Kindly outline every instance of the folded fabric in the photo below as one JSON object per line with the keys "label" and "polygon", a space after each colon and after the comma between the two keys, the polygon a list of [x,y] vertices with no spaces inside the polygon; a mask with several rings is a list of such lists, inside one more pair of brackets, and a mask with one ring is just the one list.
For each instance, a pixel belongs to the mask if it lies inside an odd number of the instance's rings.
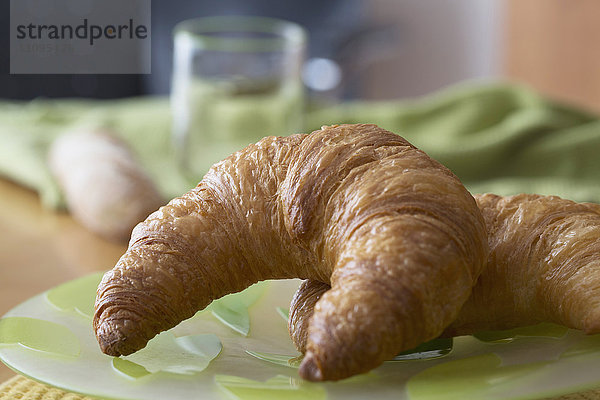
{"label": "folded fabric", "polygon": [[[600,120],[597,116],[553,102],[522,86],[503,83],[488,84],[465,84],[413,101],[356,102],[318,109],[307,113],[304,132],[308,132],[324,125],[340,123],[375,123],[404,137],[453,170],[472,192],[492,192],[504,195],[519,193],[553,194],[579,201],[600,201]],[[35,100],[27,103],[5,102],[0,104],[0,174],[37,191],[47,207],[60,207],[63,203],[61,194],[46,166],[46,154],[50,144],[60,134],[77,129],[110,128],[121,136],[129,144],[167,198],[182,194],[197,183],[188,179],[179,171],[171,146],[171,116],[168,98],[136,98],[124,100]]]}

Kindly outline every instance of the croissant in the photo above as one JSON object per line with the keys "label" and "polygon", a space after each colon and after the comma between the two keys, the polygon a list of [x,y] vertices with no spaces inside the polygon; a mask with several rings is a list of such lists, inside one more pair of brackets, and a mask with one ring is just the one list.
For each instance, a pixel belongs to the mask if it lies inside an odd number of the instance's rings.
{"label": "croissant", "polygon": [[448,329],[446,333],[456,335],[482,330],[503,329],[533,324],[545,321],[564,325],[570,328],[582,330],[589,334],[600,333],[600,205],[589,203],[579,203],[553,196],[528,195],[524,194],[508,197],[485,194],[476,197],[487,225],[490,250],[488,264],[459,316]]}
{"label": "croissant", "polygon": [[[600,225],[600,204],[579,203],[553,196],[530,195],[526,194],[504,197],[491,194],[474,195],[486,222],[490,252],[487,264],[474,288],[472,293],[455,320],[444,332],[443,336],[455,336],[485,330],[499,330],[535,324],[541,322],[551,322],[582,330],[588,334],[600,333]],[[289,329],[293,342],[299,351],[305,352],[310,318],[318,300],[330,287],[318,281],[309,280],[303,282],[295,294],[290,307]]]}
{"label": "croissant", "polygon": [[155,212],[133,230],[128,249],[113,269],[105,274],[98,288],[93,326],[102,351],[111,355],[127,355],[144,347],[150,338],[190,317],[213,300],[265,279],[298,278],[318,280],[333,287],[318,302],[307,333],[306,355],[300,367],[300,375],[307,380],[335,380],[372,369],[397,352],[439,335],[454,319],[471,292],[488,254],[484,221],[472,196],[450,171],[399,136],[373,125],[335,125],[307,134],[265,138],[213,166],[197,187]]}

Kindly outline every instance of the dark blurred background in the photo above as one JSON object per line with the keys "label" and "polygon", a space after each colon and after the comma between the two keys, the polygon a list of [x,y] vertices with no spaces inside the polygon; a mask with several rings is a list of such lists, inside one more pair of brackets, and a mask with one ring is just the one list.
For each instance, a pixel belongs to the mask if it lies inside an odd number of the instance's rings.
{"label": "dark blurred background", "polygon": [[[422,94],[447,84],[471,77],[494,75],[491,58],[494,24],[495,2],[488,0],[415,1],[347,0],[304,0],[284,1],[262,0],[152,0],[152,75],[9,75],[8,50],[2,52],[0,70],[0,97],[16,99],[29,99],[37,97],[79,97],[114,98],[150,94],[167,94],[170,88],[172,53],[172,30],[175,24],[189,18],[218,15],[256,15],[286,19],[303,25],[309,32],[309,60],[315,73],[324,68],[332,75],[324,87],[322,81],[316,90],[338,99],[361,98],[390,98]],[[9,49],[9,1],[3,1],[0,13],[0,25],[4,31],[0,36],[0,48]],[[485,29],[487,34],[470,35],[469,30]],[[472,42],[469,37],[480,43],[463,43],[465,39]],[[370,82],[373,76],[379,77],[378,82]],[[310,88],[311,81],[309,76],[307,82]]]}
{"label": "dark blurred background", "polygon": [[[148,75],[9,75],[9,59],[6,50],[2,55],[0,86],[0,96],[18,99],[28,99],[39,96],[54,97],[77,96],[103,98],[112,98],[148,94],[167,94],[170,88],[170,82],[172,55],[172,29],[178,22],[190,18],[217,15],[256,15],[287,19],[301,24],[309,29],[311,36],[311,56],[330,56],[341,50],[363,29],[368,29],[368,24],[363,17],[365,2],[359,0],[327,1],[307,1],[237,0],[205,1],[189,0],[152,0],[152,74]],[[3,1],[0,13],[0,23],[4,32],[1,36],[0,48],[9,49],[8,27],[9,23],[9,1]]]}
{"label": "dark blurred background", "polygon": [[339,100],[408,98],[423,95],[455,83],[469,79],[502,77],[527,83],[545,94],[587,108],[600,111],[600,48],[597,44],[600,37],[600,1],[594,0],[430,0],[299,0],[284,1],[264,0],[152,0],[152,75],[9,75],[9,0],[2,0],[0,12],[0,80],[0,98],[27,99],[38,97],[76,97],[115,98],[151,94],[167,94],[170,88],[172,53],[172,30],[175,24],[189,18],[218,15],[256,15],[280,18],[297,22],[308,29],[310,42],[307,69],[321,78],[317,84],[306,75],[305,82],[313,95]]}

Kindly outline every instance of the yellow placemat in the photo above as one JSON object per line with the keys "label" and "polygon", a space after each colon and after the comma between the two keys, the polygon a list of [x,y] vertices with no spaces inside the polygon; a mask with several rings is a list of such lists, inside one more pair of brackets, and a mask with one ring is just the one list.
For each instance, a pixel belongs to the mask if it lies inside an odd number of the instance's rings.
{"label": "yellow placemat", "polygon": [[[62,390],[50,387],[18,375],[0,385],[0,400],[93,400],[92,398],[62,391]],[[554,400],[595,400],[600,399],[600,389],[597,389],[580,393],[571,394],[552,399]]]}
{"label": "yellow placemat", "polygon": [[59,389],[53,388],[18,375],[1,384],[0,385],[0,400],[92,400],[92,398],[65,392]]}

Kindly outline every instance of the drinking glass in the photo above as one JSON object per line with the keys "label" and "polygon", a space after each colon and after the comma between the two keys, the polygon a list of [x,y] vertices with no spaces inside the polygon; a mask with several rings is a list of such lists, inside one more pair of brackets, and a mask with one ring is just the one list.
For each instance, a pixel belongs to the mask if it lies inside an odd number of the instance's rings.
{"label": "drinking glass", "polygon": [[295,23],[269,18],[236,16],[232,17],[209,17],[185,21],[177,25],[174,31],[174,58],[171,101],[173,112],[173,137],[176,154],[181,166],[190,179],[199,180],[211,165],[263,137],[271,135],[283,136],[299,132],[302,128],[304,98],[301,71],[306,45],[306,34],[304,29]]}

